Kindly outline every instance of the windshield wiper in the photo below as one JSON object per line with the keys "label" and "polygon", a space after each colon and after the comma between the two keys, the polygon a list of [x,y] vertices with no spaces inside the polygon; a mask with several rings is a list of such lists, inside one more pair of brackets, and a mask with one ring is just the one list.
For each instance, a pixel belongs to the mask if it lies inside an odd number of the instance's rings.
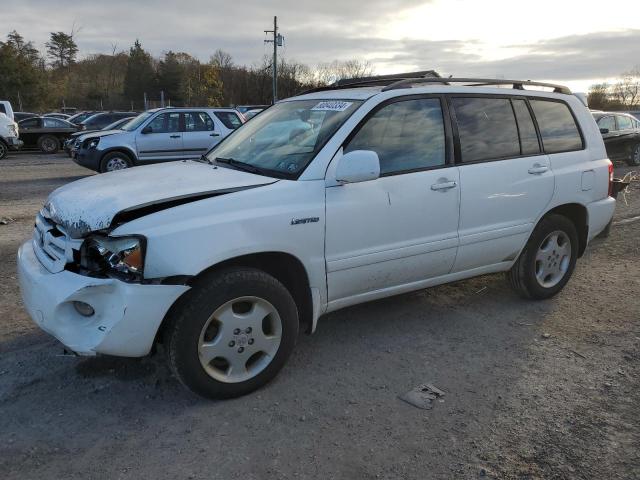
{"label": "windshield wiper", "polygon": [[259,174],[263,175],[264,173],[262,169],[253,165],[230,158],[216,157],[215,160],[216,163],[220,163],[227,164],[239,170],[242,170],[251,173]]}

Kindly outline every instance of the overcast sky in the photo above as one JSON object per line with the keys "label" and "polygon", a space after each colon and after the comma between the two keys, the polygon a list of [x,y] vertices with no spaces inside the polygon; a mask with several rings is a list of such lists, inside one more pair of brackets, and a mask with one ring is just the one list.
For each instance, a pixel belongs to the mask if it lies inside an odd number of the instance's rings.
{"label": "overcast sky", "polygon": [[272,28],[273,14],[277,16],[286,45],[279,51],[287,58],[311,65],[336,59],[366,59],[372,62],[378,74],[435,68],[442,75],[499,77],[555,81],[567,84],[576,91],[584,91],[592,83],[612,78],[640,63],[640,0],[612,0],[605,2],[566,0],[540,0],[529,2],[490,0],[319,0],[239,0],[235,1],[201,0],[21,0],[8,3],[2,8],[1,36],[14,29],[43,49],[50,31],[71,31],[75,21],[80,55],[110,52],[114,45],[125,51],[137,37],[146,49],[157,55],[169,50],[188,52],[206,61],[217,47],[229,52],[237,64],[257,63],[271,47],[264,45],[264,30]]}

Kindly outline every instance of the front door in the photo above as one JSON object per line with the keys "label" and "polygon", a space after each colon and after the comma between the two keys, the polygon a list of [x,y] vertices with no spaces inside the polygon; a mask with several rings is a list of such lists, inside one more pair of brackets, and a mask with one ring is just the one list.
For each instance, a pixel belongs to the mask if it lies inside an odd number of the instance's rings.
{"label": "front door", "polygon": [[181,123],[180,118],[182,114],[178,112],[165,112],[157,115],[142,128],[136,135],[136,143],[138,160],[142,162],[149,161],[163,161],[176,160],[184,158]]}
{"label": "front door", "polygon": [[[412,289],[423,280],[447,274],[452,268],[458,243],[457,232],[460,194],[458,168],[448,162],[450,149],[447,145],[444,118],[440,98],[422,96],[384,104],[374,110],[344,147],[344,152],[355,150],[373,150],[380,158],[381,176],[376,180],[359,183],[336,185],[335,179],[327,178],[326,199],[326,264],[329,302],[339,306]],[[334,162],[342,155],[342,151],[337,153]]]}

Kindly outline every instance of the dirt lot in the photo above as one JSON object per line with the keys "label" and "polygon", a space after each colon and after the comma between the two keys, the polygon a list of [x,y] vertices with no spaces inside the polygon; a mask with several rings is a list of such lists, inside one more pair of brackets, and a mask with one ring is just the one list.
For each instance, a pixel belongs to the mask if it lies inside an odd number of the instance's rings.
{"label": "dirt lot", "polygon": [[[501,276],[487,276],[343,310],[321,319],[317,335],[301,337],[292,359],[274,382],[255,394],[233,401],[209,402],[189,393],[170,376],[161,355],[143,359],[62,357],[62,346],[33,325],[22,309],[16,280],[15,257],[19,244],[30,236],[34,217],[50,190],[89,173],[63,156],[13,155],[0,163],[0,216],[14,219],[0,228],[0,437],[0,478],[7,479],[66,478],[256,479],[271,478],[360,479],[498,478],[623,479],[640,477],[640,221],[617,223],[608,239],[594,241],[578,265],[572,280],[558,297],[545,302],[526,302],[510,292]],[[399,400],[397,396],[427,381],[446,392],[431,410],[420,410]],[[615,222],[640,215],[640,189],[636,184],[626,205],[619,200]],[[617,168],[618,176],[629,169]]]}

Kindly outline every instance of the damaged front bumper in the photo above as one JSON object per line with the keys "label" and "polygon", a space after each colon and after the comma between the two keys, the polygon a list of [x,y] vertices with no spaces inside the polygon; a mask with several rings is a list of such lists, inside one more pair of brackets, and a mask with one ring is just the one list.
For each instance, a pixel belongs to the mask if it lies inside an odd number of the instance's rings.
{"label": "damaged front bumper", "polygon": [[[32,242],[28,241],[22,245],[18,253],[18,273],[21,292],[27,312],[38,326],[61,341],[67,348],[81,355],[94,355],[98,353],[120,356],[137,357],[147,355],[151,349],[158,329],[169,308],[190,287],[182,285],[148,285],[124,282],[116,279],[104,279],[87,277],[67,271],[52,274],[44,268],[35,255]],[[92,316],[84,316],[75,309],[74,302],[83,302],[91,306],[94,312]]]}

